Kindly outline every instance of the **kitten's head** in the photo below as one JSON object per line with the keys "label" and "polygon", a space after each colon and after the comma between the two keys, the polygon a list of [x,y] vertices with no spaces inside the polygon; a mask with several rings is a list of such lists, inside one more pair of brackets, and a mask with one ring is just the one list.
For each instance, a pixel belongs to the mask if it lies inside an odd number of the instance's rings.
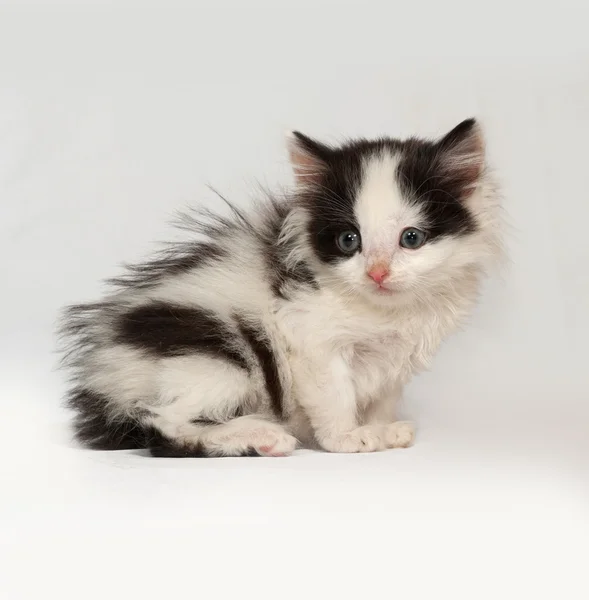
{"label": "kitten's head", "polygon": [[336,148],[325,145],[294,131],[290,137],[289,148],[299,190],[298,199],[302,211],[306,237],[319,267],[329,279],[379,304],[409,300],[416,295],[426,296],[453,282],[470,269],[481,264],[497,251],[495,218],[496,200],[485,170],[485,148],[482,134],[475,119],[463,122],[438,141],[411,139],[403,141],[387,138],[372,141],[357,140]]}

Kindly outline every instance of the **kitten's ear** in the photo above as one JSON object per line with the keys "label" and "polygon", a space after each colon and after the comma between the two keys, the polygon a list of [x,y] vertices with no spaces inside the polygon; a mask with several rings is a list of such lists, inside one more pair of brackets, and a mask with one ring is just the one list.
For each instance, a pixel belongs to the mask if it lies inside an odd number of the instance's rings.
{"label": "kitten's ear", "polygon": [[453,129],[438,142],[439,164],[445,177],[457,186],[463,198],[467,197],[472,193],[482,174],[485,166],[485,143],[482,131],[477,121],[472,118],[462,122]]}
{"label": "kitten's ear", "polygon": [[322,177],[327,168],[329,158],[333,151],[329,147],[306,136],[296,131],[287,132],[287,141],[289,154],[292,167],[298,184],[305,185],[314,183],[319,181]]}

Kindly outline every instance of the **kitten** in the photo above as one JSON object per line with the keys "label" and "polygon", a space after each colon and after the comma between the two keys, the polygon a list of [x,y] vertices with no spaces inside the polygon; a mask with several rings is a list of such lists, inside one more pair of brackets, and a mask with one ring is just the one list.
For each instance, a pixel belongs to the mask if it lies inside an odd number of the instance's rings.
{"label": "kitten", "polygon": [[210,215],[208,223],[187,215],[184,226],[207,238],[175,245],[151,261],[129,267],[100,302],[68,307],[60,329],[66,345],[64,361],[73,378],[67,404],[77,412],[75,426],[78,440],[95,449],[148,448],[154,456],[281,456],[290,454],[299,443],[333,452],[364,452],[411,445],[415,436],[412,423],[395,421],[395,405],[411,375],[426,368],[442,340],[458,326],[474,305],[486,265],[499,253],[498,218],[499,202],[485,165],[484,141],[478,124],[470,118],[437,141],[392,139],[356,140],[335,149],[296,132],[290,135],[289,148],[297,184],[294,192],[282,200],[272,198],[246,212],[232,207],[231,218]]}

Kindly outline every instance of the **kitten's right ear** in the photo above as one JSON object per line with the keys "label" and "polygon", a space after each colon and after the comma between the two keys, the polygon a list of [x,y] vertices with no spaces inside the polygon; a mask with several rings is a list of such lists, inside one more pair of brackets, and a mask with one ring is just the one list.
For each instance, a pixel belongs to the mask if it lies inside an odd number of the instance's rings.
{"label": "kitten's right ear", "polygon": [[333,152],[331,148],[304,135],[296,131],[291,131],[287,133],[287,141],[290,160],[296,179],[297,183],[301,185],[306,185],[318,182],[322,177],[327,167],[330,156]]}

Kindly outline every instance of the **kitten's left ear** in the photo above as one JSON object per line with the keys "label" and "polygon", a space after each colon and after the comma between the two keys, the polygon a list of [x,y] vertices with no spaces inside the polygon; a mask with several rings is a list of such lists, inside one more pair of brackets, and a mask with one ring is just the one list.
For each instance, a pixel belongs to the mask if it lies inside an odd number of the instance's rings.
{"label": "kitten's left ear", "polygon": [[329,147],[308,137],[297,131],[292,131],[287,133],[287,142],[290,159],[296,179],[298,184],[305,185],[319,182],[328,167],[328,162],[333,150]]}
{"label": "kitten's left ear", "polygon": [[464,199],[470,195],[481,177],[485,166],[485,143],[482,131],[477,121],[473,118],[463,121],[442,138],[437,144],[438,148],[439,165],[444,175],[456,185]]}

